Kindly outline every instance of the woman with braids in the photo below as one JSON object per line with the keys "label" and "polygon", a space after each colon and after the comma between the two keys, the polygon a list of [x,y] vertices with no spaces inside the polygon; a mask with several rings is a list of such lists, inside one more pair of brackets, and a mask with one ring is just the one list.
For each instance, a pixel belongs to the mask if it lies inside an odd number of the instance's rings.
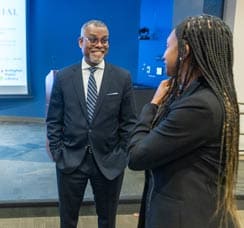
{"label": "woman with braids", "polygon": [[150,103],[145,105],[141,113],[137,124],[132,134],[129,146],[130,158],[129,167],[134,170],[146,170],[146,181],[141,208],[138,227],[143,228],[230,228],[239,227],[236,213],[236,209],[233,192],[237,176],[238,154],[239,120],[239,114],[232,69],[233,61],[232,33],[226,24],[219,18],[207,15],[188,18],[178,25],[170,34],[167,41],[167,48],[163,57],[166,67],[167,73],[171,78],[161,83]]}

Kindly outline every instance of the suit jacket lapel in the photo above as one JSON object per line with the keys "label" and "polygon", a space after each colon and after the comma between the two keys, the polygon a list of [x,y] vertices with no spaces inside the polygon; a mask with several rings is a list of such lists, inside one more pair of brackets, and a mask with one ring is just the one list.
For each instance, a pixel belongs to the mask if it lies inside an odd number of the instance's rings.
{"label": "suit jacket lapel", "polygon": [[74,88],[78,98],[81,104],[81,108],[86,117],[87,120],[88,118],[87,109],[85,95],[84,91],[84,87],[82,77],[81,63],[76,65],[75,66],[73,69],[73,78],[72,76],[73,84]]}

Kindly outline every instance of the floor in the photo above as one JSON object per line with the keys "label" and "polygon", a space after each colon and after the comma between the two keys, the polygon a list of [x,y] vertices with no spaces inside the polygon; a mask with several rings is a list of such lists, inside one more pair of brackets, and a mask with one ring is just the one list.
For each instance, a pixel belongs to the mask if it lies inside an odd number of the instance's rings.
{"label": "floor", "polygon": [[[35,218],[26,218],[4,219],[0,219],[0,227],[3,228],[59,228],[59,219],[56,217],[37,217]],[[119,215],[117,218],[117,228],[136,228],[137,222],[137,217],[136,217],[132,215]],[[95,217],[93,216],[84,216],[80,217],[79,223],[77,228],[97,228],[97,222]]]}
{"label": "floor", "polygon": [[[0,227],[3,228],[59,228],[59,218],[57,217],[34,217],[29,218],[22,218],[0,219]],[[135,228],[137,227],[137,223],[138,217],[132,214],[130,215],[118,215],[117,218],[117,222],[116,227],[119,228]],[[97,224],[96,217],[94,216],[83,216],[79,218],[79,223],[77,228],[97,228]],[[244,228],[244,211],[240,211],[239,214],[241,218],[240,223],[241,221],[241,228]]]}
{"label": "floor", "polygon": [[[0,152],[0,186],[1,184],[0,193],[0,203],[9,202],[21,202],[33,200],[33,201],[44,200],[50,201],[51,200],[57,201],[57,195],[56,178],[55,165],[49,158],[46,151],[45,142],[45,127],[44,123],[15,122],[1,121],[0,133],[1,137]],[[121,198],[128,197],[133,197],[141,195],[141,193],[143,186],[144,177],[143,172],[135,172],[127,169],[125,176],[121,194]],[[84,198],[90,199],[92,198],[91,189],[89,185]]]}
{"label": "floor", "polygon": [[[15,202],[30,202],[57,201],[57,194],[55,170],[55,165],[49,158],[46,152],[45,143],[45,135],[46,135],[44,122],[40,121],[34,122],[24,121],[20,122],[4,121],[0,121],[0,133],[1,137],[0,152],[0,204]],[[25,228],[57,228],[59,222],[57,216],[51,216],[45,217],[39,216],[30,218],[26,217],[6,218],[0,217],[0,228]],[[141,194],[143,186],[144,178],[143,172],[137,172],[126,169],[124,182],[120,198],[127,199],[139,198]],[[136,227],[137,219],[132,210],[129,214],[119,215],[117,220],[118,228],[129,228]],[[244,160],[240,160],[239,168],[238,181],[236,191],[238,197],[244,198]],[[79,226],[79,228],[96,228],[96,216],[81,216]],[[89,185],[85,195],[85,199],[92,199],[91,189]],[[242,227],[244,228],[244,206],[239,212],[241,216]]]}
{"label": "floor", "polygon": [[[44,122],[27,122],[0,121],[0,133],[1,137],[0,152],[0,186],[0,203],[6,201],[53,200],[57,199],[56,175],[54,163],[50,160],[47,154],[45,145],[45,139],[46,131]],[[137,172],[126,169],[125,177],[121,195],[123,197],[130,197],[139,196],[142,192],[144,177],[143,172]],[[236,195],[244,195],[244,160],[240,160],[239,169],[239,176],[236,191]],[[91,190],[89,185],[85,197],[88,198],[92,198]]]}

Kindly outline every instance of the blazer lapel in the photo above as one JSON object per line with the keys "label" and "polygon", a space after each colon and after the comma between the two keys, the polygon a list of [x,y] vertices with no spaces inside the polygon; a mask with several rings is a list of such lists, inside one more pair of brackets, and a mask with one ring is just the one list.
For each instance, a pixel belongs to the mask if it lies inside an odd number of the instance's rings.
{"label": "blazer lapel", "polygon": [[86,101],[85,97],[84,88],[82,77],[82,75],[81,64],[77,64],[74,68],[73,70],[73,74],[74,74],[72,78],[73,82],[73,85],[78,98],[81,104],[81,108],[86,117],[87,120],[88,118],[87,109],[86,105]]}

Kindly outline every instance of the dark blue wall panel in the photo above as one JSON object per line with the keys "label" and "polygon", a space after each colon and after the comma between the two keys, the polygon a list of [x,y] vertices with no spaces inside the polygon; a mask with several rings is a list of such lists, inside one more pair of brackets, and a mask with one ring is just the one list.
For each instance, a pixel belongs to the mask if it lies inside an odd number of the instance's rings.
{"label": "dark blue wall panel", "polygon": [[[132,73],[133,80],[134,84],[156,86],[162,78],[155,75],[155,68],[163,66],[160,57],[163,53],[167,35],[171,29],[172,25],[173,3],[176,4],[176,0],[104,0],[69,0],[28,0],[30,9],[28,21],[29,30],[28,39],[29,50],[28,52],[30,63],[29,69],[32,94],[32,98],[26,99],[1,99],[0,112],[0,116],[41,117],[45,117],[45,77],[51,69],[58,69],[77,61],[81,60],[81,52],[78,46],[77,41],[80,31],[80,26],[89,19],[100,19],[107,23],[110,30],[110,51],[106,58],[108,61],[126,68]],[[224,0],[212,1],[214,0],[204,0],[203,12],[220,16],[222,15]],[[150,30],[150,40],[138,41],[138,32],[140,27],[148,27]],[[186,3],[184,7],[179,9],[183,12],[190,8]],[[152,71],[144,73],[144,69],[148,70],[148,65]],[[179,13],[174,17],[180,17]]]}
{"label": "dark blue wall panel", "polygon": [[29,66],[32,95],[32,98],[26,99],[15,99],[1,100],[0,116],[45,117],[45,77],[51,69],[58,69],[77,61],[81,60],[81,52],[78,46],[77,41],[80,31],[80,26],[89,19],[100,19],[107,23],[110,30],[110,51],[106,58],[110,62],[126,68],[132,72],[133,80],[136,78],[138,61],[138,30],[140,22],[140,0],[121,0],[117,1],[111,0],[95,0],[91,1],[87,0],[51,0],[30,0],[29,30],[29,48],[30,68]]}

